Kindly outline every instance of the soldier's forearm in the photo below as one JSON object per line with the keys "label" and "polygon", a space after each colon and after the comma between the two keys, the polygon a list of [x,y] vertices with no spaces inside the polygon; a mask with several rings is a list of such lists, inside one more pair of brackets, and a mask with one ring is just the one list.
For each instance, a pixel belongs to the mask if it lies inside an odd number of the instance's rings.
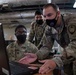
{"label": "soldier's forearm", "polygon": [[59,57],[55,57],[50,60],[56,61],[54,62],[56,63],[58,67],[62,67],[63,66],[63,62],[61,58]]}
{"label": "soldier's forearm", "polygon": [[36,52],[36,54],[38,58],[38,59],[42,60],[47,58],[49,56],[50,50],[48,48],[44,47],[41,48],[41,49]]}

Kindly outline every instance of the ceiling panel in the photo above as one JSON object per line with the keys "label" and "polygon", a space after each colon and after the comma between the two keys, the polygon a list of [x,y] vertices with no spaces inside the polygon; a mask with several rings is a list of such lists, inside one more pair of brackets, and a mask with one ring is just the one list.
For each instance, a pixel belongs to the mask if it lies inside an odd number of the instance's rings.
{"label": "ceiling panel", "polygon": [[46,4],[47,2],[47,0],[0,0],[0,4],[6,3],[10,4],[10,2],[13,6],[13,4],[16,5],[14,4],[19,5],[35,5]]}
{"label": "ceiling panel", "polygon": [[24,18],[33,18],[34,16],[34,12],[13,12],[9,13],[4,14],[6,13],[3,14],[0,14],[0,19],[16,19],[19,18],[17,19],[21,18],[23,19]]}
{"label": "ceiling panel", "polygon": [[74,0],[52,0],[52,3],[57,3],[55,4],[64,3],[72,3],[76,1]]}
{"label": "ceiling panel", "polygon": [[[35,10],[40,9],[44,6],[43,5],[47,4],[48,0],[0,0],[0,23],[1,21],[4,25],[8,25],[17,24],[18,22],[21,23],[25,23],[23,24],[31,23],[34,18],[34,14]],[[68,9],[73,9],[73,5],[75,0],[51,0],[52,3],[56,3],[60,8],[61,9],[65,9],[63,10]],[[6,6],[3,7],[3,5],[5,5],[6,3]]]}

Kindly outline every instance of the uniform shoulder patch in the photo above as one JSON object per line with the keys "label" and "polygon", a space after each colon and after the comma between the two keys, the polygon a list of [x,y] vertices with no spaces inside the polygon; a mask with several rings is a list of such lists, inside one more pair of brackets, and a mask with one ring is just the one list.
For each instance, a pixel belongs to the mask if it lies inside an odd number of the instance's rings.
{"label": "uniform shoulder patch", "polygon": [[72,34],[76,31],[76,26],[74,25],[69,25],[68,28],[69,33]]}

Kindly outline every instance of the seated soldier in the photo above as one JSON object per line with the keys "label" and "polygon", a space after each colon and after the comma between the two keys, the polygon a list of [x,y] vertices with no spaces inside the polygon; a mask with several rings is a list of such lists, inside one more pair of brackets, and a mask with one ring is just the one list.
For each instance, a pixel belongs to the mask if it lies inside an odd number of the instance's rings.
{"label": "seated soldier", "polygon": [[[18,40],[14,42],[9,44],[7,47],[7,50],[10,62],[11,61],[18,61],[25,56],[27,56],[23,53],[36,53],[38,51],[37,47],[28,41],[26,39],[27,35],[27,31],[25,26],[21,25],[18,25],[15,30],[15,35],[17,39]],[[31,59],[34,61],[35,59],[36,61],[36,57]],[[28,62],[25,63],[30,63],[30,61]],[[31,62],[32,62],[33,61],[31,61]]]}

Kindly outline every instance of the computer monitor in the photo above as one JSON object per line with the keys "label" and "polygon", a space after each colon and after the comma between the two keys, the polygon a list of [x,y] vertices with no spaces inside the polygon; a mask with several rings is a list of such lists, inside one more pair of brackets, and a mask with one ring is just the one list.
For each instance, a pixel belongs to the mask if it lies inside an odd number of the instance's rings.
{"label": "computer monitor", "polygon": [[0,75],[10,75],[9,71],[10,73],[9,69],[10,71],[9,66],[9,62],[8,64],[9,61],[7,57],[7,54],[6,49],[4,36],[3,27],[1,23],[0,24]]}

